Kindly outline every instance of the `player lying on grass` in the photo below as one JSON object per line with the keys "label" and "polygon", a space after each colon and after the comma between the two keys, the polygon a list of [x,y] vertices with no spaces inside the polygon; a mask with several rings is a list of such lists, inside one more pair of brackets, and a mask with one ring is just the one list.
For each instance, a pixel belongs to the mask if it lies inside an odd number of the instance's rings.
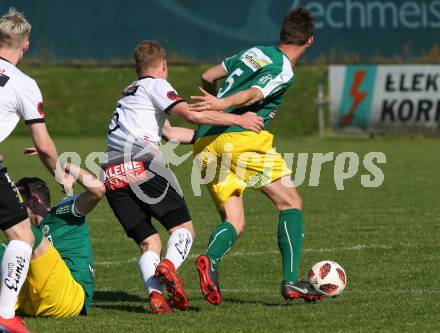
{"label": "player lying on grass", "polygon": [[203,86],[215,95],[217,80],[227,77],[217,94],[217,98],[204,91],[204,96],[197,96],[192,98],[201,101],[190,106],[191,110],[197,111],[210,110],[221,110],[229,114],[241,114],[245,112],[253,112],[264,118],[265,130],[258,134],[235,126],[200,126],[197,132],[194,153],[199,155],[201,163],[205,163],[211,158],[219,162],[226,151],[225,147],[232,147],[231,167],[228,174],[220,180],[218,176],[208,186],[223,221],[211,234],[206,254],[198,257],[196,263],[199,274],[201,290],[206,300],[213,304],[218,304],[222,301],[217,273],[220,261],[243,232],[245,222],[242,196],[245,188],[251,186],[260,191],[271,200],[279,211],[278,232],[278,242],[281,253],[283,266],[283,279],[281,285],[282,296],[286,299],[302,298],[309,301],[323,298],[310,285],[299,280],[299,267],[304,228],[303,222],[302,201],[291,180],[291,171],[287,167],[281,155],[276,152],[272,146],[273,136],[267,130],[270,120],[274,118],[287,90],[294,81],[293,65],[313,42],[314,20],[305,9],[299,8],[289,12],[283,23],[280,35],[280,44],[271,46],[257,46],[238,53],[206,71],[202,77]]}
{"label": "player lying on grass", "polygon": [[[19,295],[16,307],[18,312],[31,316],[66,317],[80,315],[86,315],[92,302],[94,281],[94,274],[91,242],[85,216],[94,208],[105,193],[104,184],[82,169],[66,163],[66,171],[71,173],[86,190],[80,194],[66,198],[51,208],[49,189],[44,181],[36,177],[22,178],[17,182],[17,186],[25,201],[35,239],[34,247],[30,263],[28,276]],[[4,255],[4,247],[0,247],[0,256]]]}
{"label": "player lying on grass", "polygon": [[[17,68],[17,64],[21,61],[25,53],[29,48],[29,35],[32,27],[22,14],[12,8],[0,18],[0,142],[4,141],[12,132],[21,118],[23,118],[44,166],[54,175],[57,164],[57,150],[46,128],[42,94],[36,82]],[[9,241],[1,262],[2,272],[0,290],[0,325],[13,332],[28,332],[22,320],[16,315],[14,310],[18,295],[27,274],[34,241],[30,223],[23,203],[3,163],[3,157],[0,156],[0,228]],[[57,179],[65,184],[71,183],[70,177]],[[15,282],[10,284],[10,277],[13,273]]]}
{"label": "player lying on grass", "polygon": [[[183,311],[188,308],[188,300],[183,289],[182,280],[176,275],[176,271],[187,257],[193,244],[194,230],[190,215],[182,194],[176,183],[172,174],[163,161],[158,146],[163,136],[168,139],[177,139],[182,143],[190,143],[194,136],[194,130],[171,127],[167,121],[167,115],[178,116],[191,123],[202,124],[219,124],[229,126],[239,126],[251,131],[260,131],[263,125],[262,119],[254,113],[235,115],[215,111],[201,112],[191,112],[188,105],[176,92],[167,80],[168,73],[165,50],[156,42],[144,41],[139,44],[135,50],[136,68],[138,79],[124,90],[109,125],[107,152],[110,160],[105,166],[107,197],[110,206],[128,236],[134,240],[142,253],[138,265],[144,285],[149,295],[151,309],[150,313],[160,314],[172,311],[163,294],[163,283],[171,295],[171,304]],[[160,261],[162,247],[159,235],[151,221],[154,216],[166,229],[170,235],[167,245],[165,260]]]}

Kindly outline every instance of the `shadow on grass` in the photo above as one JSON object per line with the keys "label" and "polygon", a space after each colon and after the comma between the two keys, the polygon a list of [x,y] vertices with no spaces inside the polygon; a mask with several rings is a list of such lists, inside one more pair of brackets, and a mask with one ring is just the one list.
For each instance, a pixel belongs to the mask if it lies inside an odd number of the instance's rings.
{"label": "shadow on grass", "polygon": [[141,302],[145,303],[147,298],[147,297],[144,298],[137,295],[126,293],[128,292],[122,291],[96,291],[94,292],[94,296],[93,298],[95,302],[103,301],[108,302],[114,302],[118,301],[129,302]]}
{"label": "shadow on grass", "polygon": [[[93,307],[100,309],[130,312],[141,313],[146,313],[149,308],[147,297],[141,297],[137,295],[131,294],[124,291],[94,291],[94,298]],[[190,306],[188,310],[190,312],[199,312],[200,308],[198,307]],[[126,302],[142,303],[138,305],[132,304],[121,304]]]}
{"label": "shadow on grass", "polygon": [[139,305],[119,304],[111,304],[95,303],[94,302],[93,307],[98,309],[109,310],[120,311],[136,313],[147,313],[148,311],[147,307],[145,306]]}
{"label": "shadow on grass", "polygon": [[[146,306],[147,302],[146,298],[143,298],[137,295],[131,294],[124,291],[94,291],[94,298],[93,307],[100,309],[130,312],[141,313],[147,312]],[[128,302],[142,303],[138,305],[134,304],[125,304]]]}

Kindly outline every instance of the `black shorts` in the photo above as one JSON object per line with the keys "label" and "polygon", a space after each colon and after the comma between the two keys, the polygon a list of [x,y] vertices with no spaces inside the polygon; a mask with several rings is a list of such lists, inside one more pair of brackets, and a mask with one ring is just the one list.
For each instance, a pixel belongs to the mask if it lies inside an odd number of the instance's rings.
{"label": "black shorts", "polygon": [[136,162],[142,163],[145,169],[144,172],[146,179],[125,185],[121,183],[117,187],[109,185],[108,179],[110,178],[106,171],[106,183],[107,191],[106,196],[112,210],[124,229],[128,237],[133,238],[138,244],[150,236],[154,234],[158,233],[151,221],[152,216],[156,219],[168,230],[180,225],[191,220],[191,218],[184,199],[179,193],[173,185],[172,176],[171,172],[166,168],[161,168],[159,174],[151,170],[150,166],[151,162]]}
{"label": "black shorts", "polygon": [[0,162],[0,229],[4,231],[23,221],[28,217],[25,205],[15,185],[9,177],[6,168],[2,167]]}

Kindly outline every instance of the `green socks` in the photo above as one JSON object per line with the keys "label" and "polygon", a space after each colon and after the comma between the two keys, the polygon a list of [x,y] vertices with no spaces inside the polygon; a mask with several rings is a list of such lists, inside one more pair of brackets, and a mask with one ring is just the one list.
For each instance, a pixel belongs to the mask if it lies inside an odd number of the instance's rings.
{"label": "green socks", "polygon": [[[302,211],[298,209],[288,209],[280,212],[278,230],[278,243],[282,257],[283,267],[283,279],[287,281],[297,282],[298,280],[300,259],[303,239],[304,235],[304,224]],[[224,220],[211,234],[206,255],[212,260],[214,269],[218,269],[219,262],[229,250],[235,242],[237,238],[237,234],[232,224]]]}
{"label": "green socks", "polygon": [[304,223],[302,211],[298,209],[289,209],[281,211],[280,210],[278,230],[278,243],[282,258],[283,268],[283,279],[287,281],[297,282],[299,274],[299,267],[302,245],[304,234]]}
{"label": "green socks", "polygon": [[212,233],[210,237],[207,251],[206,255],[210,258],[213,264],[214,269],[218,269],[219,262],[228,251],[237,238],[237,234],[235,229],[233,225],[227,221],[223,221]]}

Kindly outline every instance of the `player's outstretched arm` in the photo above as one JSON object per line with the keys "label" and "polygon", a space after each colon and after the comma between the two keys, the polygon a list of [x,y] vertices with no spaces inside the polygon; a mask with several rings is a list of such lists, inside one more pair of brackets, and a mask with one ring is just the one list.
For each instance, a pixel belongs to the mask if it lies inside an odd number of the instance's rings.
{"label": "player's outstretched arm", "polygon": [[253,104],[263,99],[264,97],[262,92],[257,88],[252,87],[248,89],[238,92],[225,98],[217,98],[202,88],[198,87],[203,94],[203,96],[191,96],[192,99],[200,101],[190,105],[190,110],[197,112],[209,110],[216,110],[218,111],[225,110],[232,107],[237,108],[248,106]]}
{"label": "player's outstretched arm", "polygon": [[224,78],[227,74],[227,73],[222,64],[217,65],[210,68],[202,74],[202,85],[203,89],[213,95],[217,95],[217,80]]}
{"label": "player's outstretched arm", "polygon": [[93,210],[100,200],[105,194],[106,190],[104,184],[95,177],[85,170],[79,167],[69,163],[65,163],[65,171],[76,179],[80,184],[86,191],[80,194],[75,201],[75,207],[78,212],[82,215],[86,215],[92,210]]}
{"label": "player's outstretched arm", "polygon": [[56,180],[62,187],[65,193],[71,193],[74,184],[74,180],[63,172],[57,173],[56,171],[62,170],[61,166],[59,165],[56,147],[47,130],[45,123],[32,123],[34,124],[27,125],[34,143],[35,147],[26,149],[25,154],[29,156],[38,155],[44,166],[54,175]]}
{"label": "player's outstretched arm", "polygon": [[181,127],[175,127],[171,125],[168,119],[166,119],[164,124],[163,131],[163,138],[169,141],[174,140],[172,141],[177,141],[182,144],[191,144],[194,137],[195,131],[192,129],[185,128]]}
{"label": "player's outstretched arm", "polygon": [[31,135],[37,152],[40,159],[45,167],[55,176],[55,172],[57,164],[57,152],[56,147],[47,130],[45,123],[35,123],[27,126]]}
{"label": "player's outstretched arm", "polygon": [[238,115],[216,111],[194,112],[190,111],[189,106],[185,101],[176,105],[171,109],[171,113],[182,118],[191,123],[196,124],[216,125],[231,126],[239,126],[245,129],[259,133],[264,127],[263,119],[253,112],[247,112],[242,115]]}

